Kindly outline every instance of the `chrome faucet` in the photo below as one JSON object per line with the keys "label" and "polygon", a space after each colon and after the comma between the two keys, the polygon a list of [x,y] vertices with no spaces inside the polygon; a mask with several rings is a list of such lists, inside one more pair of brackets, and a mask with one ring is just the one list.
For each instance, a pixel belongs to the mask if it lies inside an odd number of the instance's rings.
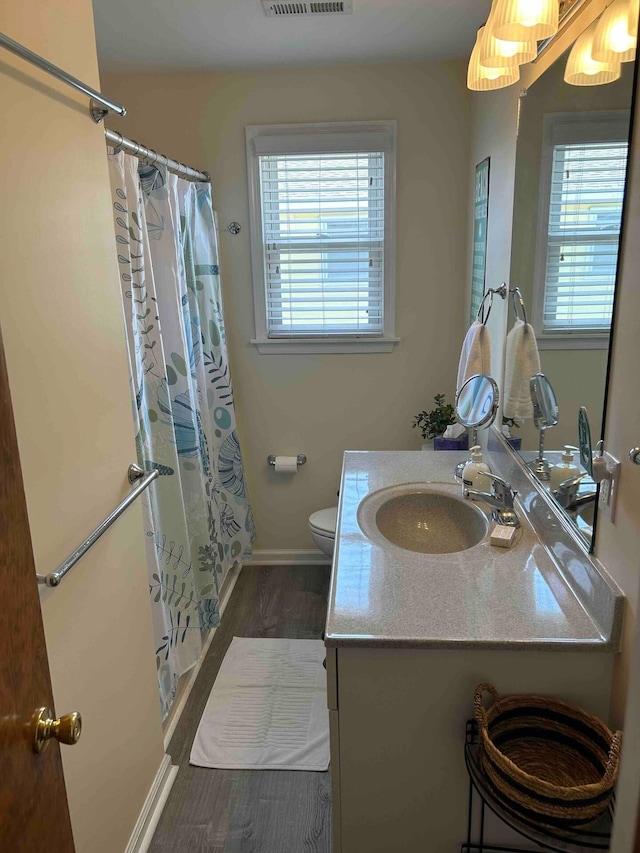
{"label": "chrome faucet", "polygon": [[472,500],[485,502],[492,507],[492,517],[498,524],[518,528],[520,527],[520,520],[514,506],[514,500],[517,492],[511,488],[511,484],[497,475],[488,472],[482,474],[492,480],[492,494],[473,489],[467,489],[463,490],[463,496]]}
{"label": "chrome faucet", "polygon": [[582,480],[590,475],[586,472],[569,478],[560,483],[554,495],[561,506],[566,509],[575,509],[584,504],[595,500],[596,496],[596,490],[582,494],[578,494],[579,487]]}

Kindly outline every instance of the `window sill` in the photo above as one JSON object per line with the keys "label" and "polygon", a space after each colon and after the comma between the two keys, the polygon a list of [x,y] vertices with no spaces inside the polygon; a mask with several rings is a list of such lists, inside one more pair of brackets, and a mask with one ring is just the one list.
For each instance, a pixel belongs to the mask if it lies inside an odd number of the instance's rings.
{"label": "window sill", "polygon": [[261,354],[330,354],[391,352],[400,339],[396,337],[362,338],[339,338],[332,338],[299,339],[293,338],[255,339],[251,340]]}
{"label": "window sill", "polygon": [[573,333],[575,334],[537,335],[537,344],[539,350],[584,350],[608,349],[610,337],[609,334],[587,334]]}

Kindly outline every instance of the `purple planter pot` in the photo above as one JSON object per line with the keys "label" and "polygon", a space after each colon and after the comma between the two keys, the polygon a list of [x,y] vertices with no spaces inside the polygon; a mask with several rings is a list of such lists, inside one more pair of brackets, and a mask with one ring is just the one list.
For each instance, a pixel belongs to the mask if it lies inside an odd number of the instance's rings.
{"label": "purple planter pot", "polygon": [[456,438],[445,438],[441,436],[434,437],[434,450],[467,450],[469,447],[469,435],[466,433]]}

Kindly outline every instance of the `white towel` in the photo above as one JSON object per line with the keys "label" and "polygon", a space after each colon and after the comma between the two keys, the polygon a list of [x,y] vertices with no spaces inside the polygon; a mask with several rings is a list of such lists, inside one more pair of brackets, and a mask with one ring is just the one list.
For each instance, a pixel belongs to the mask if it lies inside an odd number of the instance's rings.
{"label": "white towel", "polygon": [[530,390],[530,378],[540,372],[540,361],[534,329],[531,325],[518,319],[507,336],[505,358],[505,375],[504,408],[503,413],[506,418],[513,418],[519,421],[533,417],[533,407]]}
{"label": "white towel", "polygon": [[463,343],[460,358],[457,377],[457,391],[459,392],[464,382],[474,375],[481,374],[491,375],[491,343],[489,331],[481,322],[475,320],[468,330]]}

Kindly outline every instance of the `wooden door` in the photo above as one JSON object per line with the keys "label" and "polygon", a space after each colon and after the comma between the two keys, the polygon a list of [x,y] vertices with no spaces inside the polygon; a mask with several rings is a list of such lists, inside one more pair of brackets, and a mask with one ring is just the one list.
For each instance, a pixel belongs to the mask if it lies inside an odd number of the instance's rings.
{"label": "wooden door", "polygon": [[34,563],[2,339],[0,334],[0,849],[12,853],[73,853],[74,848],[59,746],[54,740],[39,756],[34,753],[26,728],[35,709],[43,706],[54,707]]}

